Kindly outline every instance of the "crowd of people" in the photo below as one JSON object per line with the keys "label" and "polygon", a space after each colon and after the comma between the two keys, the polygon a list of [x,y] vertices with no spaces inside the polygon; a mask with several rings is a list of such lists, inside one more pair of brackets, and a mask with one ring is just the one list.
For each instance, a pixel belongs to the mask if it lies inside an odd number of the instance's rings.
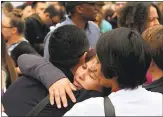
{"label": "crowd of people", "polygon": [[2,98],[2,114],[6,116],[163,116],[162,108],[163,100],[163,15],[163,2],[112,2],[90,1],[75,1],[59,2],[31,1],[29,2],[22,2],[22,4],[15,6],[10,2],[2,2],[2,30],[1,34],[2,60],[2,70],[1,68],[2,80],[1,94]]}

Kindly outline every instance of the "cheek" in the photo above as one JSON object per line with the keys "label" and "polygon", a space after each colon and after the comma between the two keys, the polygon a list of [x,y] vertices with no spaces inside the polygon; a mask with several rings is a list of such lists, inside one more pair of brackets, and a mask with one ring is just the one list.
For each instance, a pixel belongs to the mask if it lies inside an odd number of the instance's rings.
{"label": "cheek", "polygon": [[84,83],[83,82],[84,86],[83,87],[88,90],[96,90],[99,86],[100,83],[99,80],[95,80],[91,78],[88,76],[87,78],[86,76]]}

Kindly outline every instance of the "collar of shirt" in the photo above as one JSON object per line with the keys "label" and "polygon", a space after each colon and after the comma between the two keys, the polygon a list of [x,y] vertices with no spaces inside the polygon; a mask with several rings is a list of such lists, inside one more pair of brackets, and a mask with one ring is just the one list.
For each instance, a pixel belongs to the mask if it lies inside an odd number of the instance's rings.
{"label": "collar of shirt", "polygon": [[15,48],[23,41],[29,42],[24,38],[20,41],[15,43],[14,43],[9,46],[7,46],[7,51],[9,56],[11,56],[11,51]]}

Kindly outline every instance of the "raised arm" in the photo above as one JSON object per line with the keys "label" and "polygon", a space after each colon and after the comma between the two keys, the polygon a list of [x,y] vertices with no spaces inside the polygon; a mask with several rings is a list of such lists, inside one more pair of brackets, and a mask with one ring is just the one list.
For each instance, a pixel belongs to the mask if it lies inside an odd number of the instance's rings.
{"label": "raised arm", "polygon": [[20,69],[21,72],[25,75],[35,78],[35,79],[40,81],[41,82],[45,85],[48,90],[49,88],[53,83],[62,78],[65,78],[66,77],[64,73],[59,69],[51,64],[50,62],[46,60],[42,57],[38,55],[28,54],[25,54],[21,55],[18,59],[18,65]]}
{"label": "raised arm", "polygon": [[48,61],[46,60],[42,57],[37,55],[27,54],[22,54],[18,59],[18,65],[20,69],[21,72],[25,75],[29,76],[38,80],[43,83],[43,84],[49,91],[50,96],[50,100],[51,104],[54,104],[54,97],[57,104],[59,108],[60,106],[61,108],[61,99],[65,107],[67,106],[66,92],[74,103],[76,100],[74,95],[72,92],[72,90],[75,90],[74,86],[72,84],[61,70],[54,66]]}

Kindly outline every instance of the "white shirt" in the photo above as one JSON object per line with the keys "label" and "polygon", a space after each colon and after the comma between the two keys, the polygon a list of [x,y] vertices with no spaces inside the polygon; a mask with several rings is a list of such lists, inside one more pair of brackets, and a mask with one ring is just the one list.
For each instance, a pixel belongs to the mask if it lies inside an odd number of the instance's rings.
{"label": "white shirt", "polygon": [[[163,114],[162,109],[163,95],[160,93],[152,92],[148,91],[140,86],[136,89],[132,90],[120,90],[116,92],[111,93],[109,96],[110,99],[114,106],[116,116],[162,116]],[[71,110],[67,112],[64,116],[105,116],[104,107],[104,98],[102,97],[98,97],[96,98],[91,98],[84,101],[76,104]]]}

